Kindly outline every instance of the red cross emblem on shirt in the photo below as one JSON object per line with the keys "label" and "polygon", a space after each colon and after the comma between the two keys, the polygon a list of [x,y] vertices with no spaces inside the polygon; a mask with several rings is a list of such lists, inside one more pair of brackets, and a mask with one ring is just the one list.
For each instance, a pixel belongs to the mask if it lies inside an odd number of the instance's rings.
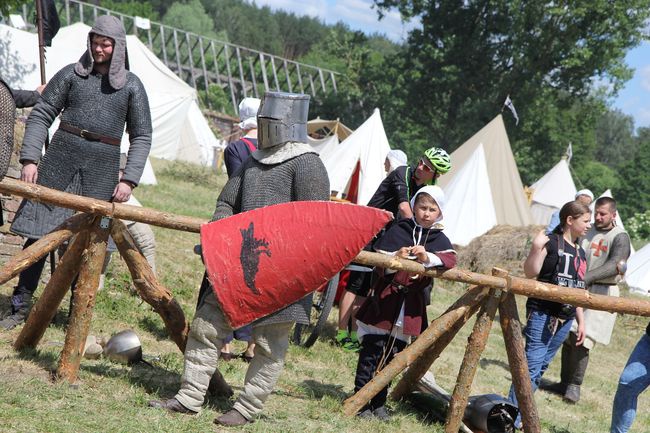
{"label": "red cross emblem on shirt", "polygon": [[599,257],[601,251],[606,253],[608,249],[607,245],[603,245],[603,239],[601,239],[598,244],[594,243],[591,244],[591,249],[596,251],[593,255],[596,257]]}

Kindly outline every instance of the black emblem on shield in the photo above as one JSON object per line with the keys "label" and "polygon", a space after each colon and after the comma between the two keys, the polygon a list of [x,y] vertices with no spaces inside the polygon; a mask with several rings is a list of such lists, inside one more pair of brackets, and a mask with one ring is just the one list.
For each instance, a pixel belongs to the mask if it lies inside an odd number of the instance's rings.
{"label": "black emblem on shield", "polygon": [[255,279],[259,269],[259,256],[263,253],[270,257],[271,253],[268,242],[264,239],[256,239],[254,236],[254,225],[252,221],[247,229],[240,229],[242,236],[242,242],[240,254],[240,259],[246,284],[254,294],[261,294],[255,285]]}

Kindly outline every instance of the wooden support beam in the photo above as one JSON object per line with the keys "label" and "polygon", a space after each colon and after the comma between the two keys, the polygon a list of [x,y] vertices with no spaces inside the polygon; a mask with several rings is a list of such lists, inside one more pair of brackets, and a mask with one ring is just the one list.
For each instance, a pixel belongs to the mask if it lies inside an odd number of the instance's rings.
{"label": "wooden support beam", "polygon": [[184,352],[189,326],[182,309],[173,297],[172,293],[158,282],[152,270],[147,261],[136,246],[124,223],[119,220],[114,220],[111,235],[128,267],[137,291],[143,300],[152,306],[157,313],[161,316],[172,339],[183,353]]}
{"label": "wooden support beam", "polygon": [[[479,310],[481,304],[477,303],[466,310],[465,314],[458,318],[454,324],[429,347],[409,367],[404,373],[400,380],[391,392],[391,398],[398,401],[415,390],[419,382],[439,356],[469,319]],[[486,296],[486,292],[485,287],[475,286],[469,289],[470,292],[482,293],[482,296]],[[455,310],[459,305],[460,299],[445,311],[445,313]]]}
{"label": "wooden support beam", "polygon": [[17,195],[35,201],[49,203],[87,213],[141,222],[157,226],[196,233],[200,233],[200,226],[208,222],[208,220],[178,215],[147,208],[132,206],[120,203],[112,203],[88,197],[83,197],[34,184],[28,183],[5,177],[0,183],[0,192]]}
{"label": "wooden support beam", "polygon": [[[541,428],[538,413],[534,398],[525,352],[525,342],[523,337],[521,324],[519,320],[516,302],[514,295],[506,292],[503,296],[499,308],[500,323],[502,330],[514,388],[522,418],[525,433],[541,433]],[[495,268],[492,274],[505,278],[510,279],[507,271]]]}
{"label": "wooden support beam", "polygon": [[381,390],[386,386],[401,372],[415,361],[427,348],[431,346],[461,318],[470,308],[481,300],[488,289],[467,291],[457,302],[459,307],[443,314],[432,322],[426,330],[409,346],[403,351],[397,354],[394,359],[357,393],[345,400],[343,410],[346,415],[353,416]]}
{"label": "wooden support beam", "polygon": [[479,313],[473,330],[468,340],[464,357],[459,372],[455,388],[452,394],[445,424],[445,433],[457,433],[461,426],[464,413],[470,395],[471,387],[481,355],[486,345],[496,311],[499,305],[501,292],[499,289],[490,289],[488,298],[484,303]]}
{"label": "wooden support beam", "polygon": [[46,285],[42,294],[32,308],[24,326],[14,344],[14,348],[19,351],[28,348],[35,348],[39,343],[47,328],[53,319],[60,304],[77,274],[83,250],[88,246],[89,232],[85,230],[78,233],[72,240],[58,264],[54,273]]}
{"label": "wooden support beam", "polygon": [[100,276],[106,254],[106,250],[110,229],[110,222],[104,227],[103,217],[97,217],[90,232],[88,248],[83,251],[79,273],[74,295],[72,310],[66,333],[66,337],[56,373],[58,379],[65,380],[71,383],[76,382],[83,351],[93,313]]}
{"label": "wooden support beam", "polygon": [[509,276],[508,279],[501,277],[481,274],[457,268],[446,270],[427,270],[420,264],[413,261],[407,260],[372,252],[362,251],[354,260],[354,262],[367,265],[406,271],[454,281],[491,287],[509,291],[516,294],[563,303],[566,303],[590,309],[650,317],[650,301],[593,294],[586,290],[568,288],[540,282],[535,280]]}
{"label": "wooden support beam", "polygon": [[43,237],[27,248],[14,255],[10,260],[6,262],[0,270],[0,284],[4,284],[48,254],[81,230],[88,228],[93,217],[85,214],[77,214],[69,218],[54,230]]}

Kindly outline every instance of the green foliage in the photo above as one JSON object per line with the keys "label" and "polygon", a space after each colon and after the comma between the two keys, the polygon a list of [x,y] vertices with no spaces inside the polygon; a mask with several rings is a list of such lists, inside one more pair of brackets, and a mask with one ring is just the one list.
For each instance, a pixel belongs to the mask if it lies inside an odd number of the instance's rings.
{"label": "green foliage", "polygon": [[211,38],[218,38],[214,28],[214,24],[212,20],[207,14],[200,0],[189,0],[186,2],[177,2],[172,4],[168,9],[162,19],[164,24],[182,29]]}
{"label": "green foliage", "polygon": [[632,217],[626,219],[625,223],[625,227],[631,238],[635,240],[650,240],[650,211],[647,211],[643,213],[637,213]]}
{"label": "green foliage", "polygon": [[12,13],[14,13],[24,2],[24,0],[4,0],[0,2],[0,16],[7,17]]}
{"label": "green foliage", "polygon": [[123,0],[101,0],[101,6],[107,9],[125,14],[127,15],[144,17],[157,22],[159,18],[158,12],[154,10],[153,4],[149,1]]}
{"label": "green foliage", "polygon": [[645,213],[650,207],[650,177],[646,175],[650,166],[650,128],[640,128],[636,140],[638,143],[633,156],[623,164],[620,170],[620,177],[625,180],[619,191],[613,193],[619,202],[619,208],[624,215],[632,215],[638,213]]}
{"label": "green foliage", "polygon": [[234,111],[229,95],[227,95],[225,90],[220,86],[216,84],[210,84],[207,91],[203,90],[199,90],[198,92],[200,100],[203,106],[235,117],[238,115]]}

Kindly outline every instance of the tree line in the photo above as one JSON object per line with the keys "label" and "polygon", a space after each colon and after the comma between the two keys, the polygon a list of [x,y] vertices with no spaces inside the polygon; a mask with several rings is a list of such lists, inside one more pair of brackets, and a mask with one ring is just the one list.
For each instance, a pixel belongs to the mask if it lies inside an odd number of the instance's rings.
{"label": "tree line", "polygon": [[404,42],[396,43],[380,34],[366,35],[343,24],[327,25],[318,19],[260,6],[243,0],[95,0],[98,5],[128,14],[144,16],[179,28],[339,72],[338,92],[314,98],[310,115],[340,119],[354,129],[378,107],[392,147],[404,149],[413,159],[425,148],[435,145],[452,151],[501,112],[505,98],[510,95],[520,117],[518,126],[508,112],[503,116],[523,182],[530,185],[560,160],[570,142],[573,149],[572,170],[577,186],[591,188],[597,195],[609,187],[619,202],[624,219],[650,210],[650,179],[643,175],[650,158],[650,128],[635,129],[633,119],[612,107],[612,100],[633,72],[624,62],[625,54],[649,36],[646,23],[650,15],[650,0],[573,0],[529,2],[516,0],[374,0],[378,15],[397,8],[404,19],[416,19],[419,23]]}

